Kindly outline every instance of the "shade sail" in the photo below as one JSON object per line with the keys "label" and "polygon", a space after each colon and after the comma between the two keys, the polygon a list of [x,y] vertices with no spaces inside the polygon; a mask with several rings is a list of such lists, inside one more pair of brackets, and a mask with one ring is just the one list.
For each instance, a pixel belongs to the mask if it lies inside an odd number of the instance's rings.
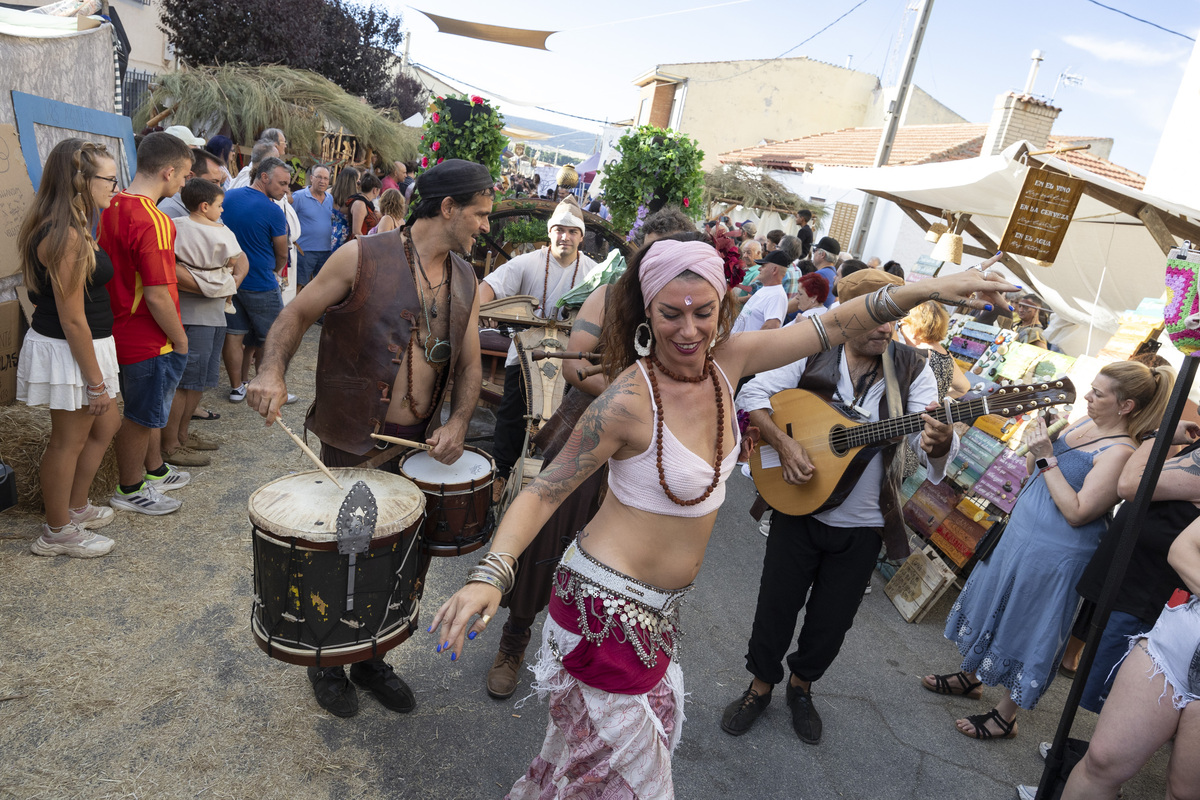
{"label": "shade sail", "polygon": [[437,25],[439,32],[488,41],[536,49],[547,50],[546,43],[547,38],[557,32],[503,27],[453,19],[414,9],[425,15]]}
{"label": "shade sail", "polygon": [[[1143,297],[1160,297],[1165,291],[1164,239],[1200,241],[1200,211],[1179,206],[1077,168],[1053,156],[1027,156],[1028,144],[1020,141],[998,155],[925,165],[873,168],[822,168],[819,179],[823,184],[851,187],[891,200],[935,218],[942,209],[970,215],[970,220],[987,241],[974,237],[984,247],[994,247],[1002,235],[1030,164],[1056,170],[1088,183],[1053,267],[1043,267],[1018,256],[1016,260],[1036,292],[1045,299],[1057,316],[1049,332],[1052,339],[1071,354],[1095,353],[1117,328],[1121,312],[1136,307]],[[1152,215],[1163,223],[1157,238],[1147,227],[1143,217]],[[964,263],[976,263],[969,256]]]}

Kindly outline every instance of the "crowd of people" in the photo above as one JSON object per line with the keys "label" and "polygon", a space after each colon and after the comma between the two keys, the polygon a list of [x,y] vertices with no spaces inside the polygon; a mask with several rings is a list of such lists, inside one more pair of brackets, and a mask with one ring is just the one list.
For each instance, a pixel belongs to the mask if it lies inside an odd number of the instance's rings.
{"label": "crowd of people", "polygon": [[[495,184],[484,166],[450,158],[420,174],[400,161],[381,171],[314,164],[296,192],[283,131],[265,130],[244,169],[234,171],[229,140],[204,142],[180,126],[142,137],[132,182],[121,191],[114,158],[99,145],[69,138],[52,149],[19,239],[24,279],[36,310],[19,361],[18,400],[51,408],[52,434],[40,467],[46,519],[30,549],[41,556],[103,557],[115,543],[97,531],[122,511],[171,514],[183,504],[168,493],[191,481],[183,467],[207,465],[218,445],[191,430],[190,421],[219,417],[199,405],[227,369],[230,402],[245,401],[271,424],[290,402],[286,371],[307,329],[321,324],[314,404],[304,425],[319,437],[324,464],[398,470],[399,451],[381,457],[373,433],[423,440],[442,464],[458,460],[480,392],[479,307],[492,299],[533,294],[543,317],[598,267],[581,249],[588,228],[579,202],[564,191],[548,221],[549,246],[515,257],[478,282],[468,258],[475,238],[489,231]],[[551,706],[545,745],[509,794],[515,798],[562,796],[663,797],[672,794],[671,756],[682,732],[683,678],[676,656],[680,604],[698,573],[732,472],[756,441],[775,449],[787,484],[806,485],[817,466],[775,417],[770,398],[784,389],[805,388],[862,422],[933,411],[968,387],[945,347],[948,304],[1007,322],[1035,344],[1046,325],[1046,304],[987,271],[1000,256],[953,275],[908,284],[898,263],[853,258],[830,236],[815,237],[808,210],[798,212],[795,236],[720,217],[698,226],[679,209],[665,208],[644,220],[636,253],[618,282],[594,290],[574,319],[568,351],[601,354],[603,371],[585,376],[579,360],[562,365],[570,384],[557,439],[542,446],[546,467],[506,510],[488,552],[431,620],[439,651],[456,660],[505,604],[510,610],[486,686],[498,700],[513,695],[538,614],[549,609],[533,666],[533,687]],[[1006,691],[990,712],[958,719],[957,730],[977,740],[1015,737],[1017,709],[1033,709],[1060,669],[1071,633],[1085,628],[1113,550],[1110,513],[1139,483],[1174,380],[1169,368],[1131,361],[1104,367],[1087,392],[1087,417],[1054,439],[1039,419],[1029,440],[1028,478],[996,551],[976,567],[946,621],[945,634],[964,655],[957,672],[925,676],[924,689],[978,701],[986,684]],[[922,466],[937,484],[960,447],[955,428],[925,413],[923,429],[872,454],[846,496],[808,515],[772,514],[746,657],[750,686],[726,707],[718,724],[733,737],[750,733],[782,680],[795,734],[815,746],[824,732],[812,688],[835,662],[880,552],[902,559],[910,548],[899,512],[898,480]],[[1181,423],[1150,508],[1152,534],[1142,537],[1085,690],[1084,707],[1101,713],[1094,746],[1073,773],[1065,797],[1110,797],[1165,740],[1178,735],[1177,750],[1194,745],[1200,605],[1194,595],[1165,605],[1176,590],[1200,591],[1200,425]],[[416,695],[380,654],[351,666],[308,668],[317,705],[342,718],[358,712],[357,684],[394,712],[412,711]],[[494,453],[502,486],[525,446],[525,393],[512,351],[497,419]],[[87,491],[110,443],[115,443],[120,484],[106,505],[91,503]],[[1170,781],[1178,797],[1200,789],[1200,777],[1186,759],[1172,759]],[[285,306],[280,281],[294,269],[297,297]],[[1146,735],[1131,749],[1125,732],[1131,725]],[[449,395],[450,418],[436,413]]]}

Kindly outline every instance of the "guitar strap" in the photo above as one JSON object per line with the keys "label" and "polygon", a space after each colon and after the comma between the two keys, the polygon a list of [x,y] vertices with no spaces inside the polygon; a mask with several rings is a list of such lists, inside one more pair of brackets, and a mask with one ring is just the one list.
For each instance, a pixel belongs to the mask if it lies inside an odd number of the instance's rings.
{"label": "guitar strap", "polygon": [[896,375],[893,354],[895,343],[890,341],[881,358],[883,370],[885,387],[885,396],[887,401],[890,418],[897,418],[904,415],[904,411],[901,404],[901,394]]}

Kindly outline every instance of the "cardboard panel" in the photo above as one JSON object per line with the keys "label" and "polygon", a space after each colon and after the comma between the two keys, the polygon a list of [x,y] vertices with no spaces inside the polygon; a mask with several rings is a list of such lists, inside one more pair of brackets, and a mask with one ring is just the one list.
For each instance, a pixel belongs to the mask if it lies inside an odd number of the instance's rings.
{"label": "cardboard panel", "polygon": [[27,212],[32,206],[35,193],[27,172],[16,131],[12,125],[0,124],[0,279],[15,274],[20,268],[17,245],[19,230]]}
{"label": "cardboard panel", "polygon": [[0,405],[6,405],[15,401],[16,391],[17,366],[21,342],[22,327],[21,322],[22,315],[19,302],[14,300],[0,303]]}
{"label": "cardboard panel", "polygon": [[1010,513],[1015,503],[1017,495],[1027,475],[1024,457],[1006,448],[993,462],[972,488],[974,493],[999,507],[1006,513]]}

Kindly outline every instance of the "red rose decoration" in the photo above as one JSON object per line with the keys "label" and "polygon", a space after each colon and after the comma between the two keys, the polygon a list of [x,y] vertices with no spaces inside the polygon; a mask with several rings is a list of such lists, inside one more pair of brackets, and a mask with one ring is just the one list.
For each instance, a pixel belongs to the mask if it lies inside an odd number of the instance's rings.
{"label": "red rose decoration", "polygon": [[440,157],[438,157],[437,162],[435,163],[440,164],[442,163],[444,159]]}
{"label": "red rose decoration", "polygon": [[471,96],[470,100],[472,105],[479,104],[484,104],[484,99],[480,96]]}
{"label": "red rose decoration", "polygon": [[429,162],[429,158],[427,156],[422,158],[421,165],[423,167],[427,167]]}
{"label": "red rose decoration", "polygon": [[690,203],[689,199],[685,197],[682,202],[684,207],[689,207]]}
{"label": "red rose decoration", "polygon": [[431,147],[432,151],[437,152],[440,148],[440,142],[436,141],[432,143]]}
{"label": "red rose decoration", "polygon": [[440,116],[439,114],[435,112],[432,116],[432,120],[435,124],[440,122]]}

